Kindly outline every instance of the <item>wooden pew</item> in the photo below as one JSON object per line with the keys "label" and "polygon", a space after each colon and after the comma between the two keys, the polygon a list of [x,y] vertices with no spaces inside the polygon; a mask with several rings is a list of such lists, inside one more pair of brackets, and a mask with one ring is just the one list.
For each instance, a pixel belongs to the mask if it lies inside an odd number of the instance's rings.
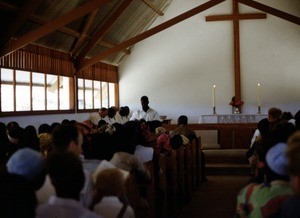
{"label": "wooden pew", "polygon": [[190,201],[192,193],[192,173],[193,175],[192,168],[192,160],[191,149],[191,145],[190,143],[186,145],[185,144],[184,151],[184,170],[185,188],[185,202],[186,202]]}
{"label": "wooden pew", "polygon": [[167,194],[167,217],[173,217],[177,216],[178,210],[178,199],[177,201],[178,195],[178,177],[177,152],[173,151],[171,156],[167,157],[165,157],[166,171]]}
{"label": "wooden pew", "polygon": [[139,174],[134,171],[130,172],[130,175],[127,181],[126,187],[127,189],[127,197],[130,205],[133,207],[135,214],[136,217],[156,217],[155,212],[155,197],[154,178],[153,165],[152,161],[150,161],[146,163],[143,163],[150,173],[151,177],[151,181],[141,181],[141,180],[138,175]]}
{"label": "wooden pew", "polygon": [[199,185],[200,185],[200,184],[202,180],[202,169],[201,165],[202,167],[201,160],[202,160],[201,157],[202,156],[201,153],[202,152],[201,145],[201,137],[198,137],[196,141],[196,184]]}

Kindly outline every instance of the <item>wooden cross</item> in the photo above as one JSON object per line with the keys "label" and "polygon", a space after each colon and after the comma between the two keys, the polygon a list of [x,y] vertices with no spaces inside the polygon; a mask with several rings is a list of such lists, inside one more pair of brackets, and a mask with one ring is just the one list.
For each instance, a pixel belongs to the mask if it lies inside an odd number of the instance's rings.
{"label": "wooden cross", "polygon": [[235,92],[236,100],[241,100],[241,91],[240,70],[240,50],[239,29],[239,20],[254,19],[266,19],[267,15],[264,13],[250,13],[240,14],[239,11],[238,4],[237,0],[232,0],[233,8],[233,12],[232,14],[222,15],[218,15],[206,16],[206,21],[226,21],[231,20],[233,21],[234,43],[234,68],[235,88]]}

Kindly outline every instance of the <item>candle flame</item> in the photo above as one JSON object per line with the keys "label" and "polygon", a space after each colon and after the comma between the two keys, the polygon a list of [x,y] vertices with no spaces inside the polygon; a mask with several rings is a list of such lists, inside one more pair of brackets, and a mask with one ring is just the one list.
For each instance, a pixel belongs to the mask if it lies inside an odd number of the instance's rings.
{"label": "candle flame", "polygon": [[260,86],[260,83],[258,83],[258,86]]}
{"label": "candle flame", "polygon": [[213,85],[214,89],[216,86],[217,85]]}

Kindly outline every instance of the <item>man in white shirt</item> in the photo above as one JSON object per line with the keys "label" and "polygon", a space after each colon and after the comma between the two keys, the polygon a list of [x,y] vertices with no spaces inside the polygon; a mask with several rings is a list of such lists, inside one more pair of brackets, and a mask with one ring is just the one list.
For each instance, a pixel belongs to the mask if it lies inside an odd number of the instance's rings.
{"label": "man in white shirt", "polygon": [[160,116],[159,115],[156,111],[149,107],[149,101],[147,96],[142,96],[141,99],[142,110],[135,111],[132,115],[131,119],[129,120],[139,120],[143,119],[147,122],[149,121],[160,120]]}
{"label": "man in white shirt", "polygon": [[[69,125],[63,124],[56,127],[53,131],[52,136],[53,150],[60,152],[70,151],[76,155],[80,158],[82,151],[81,144],[82,146],[83,138],[82,134],[75,125]],[[80,201],[83,206],[88,208],[92,203],[92,197],[93,185],[91,179],[91,174],[86,170],[84,170],[85,182],[80,194]],[[55,195],[55,191],[52,185],[49,176],[47,174],[44,185],[36,192],[36,194],[39,204],[43,204],[49,200],[50,196]]]}
{"label": "man in white shirt", "polygon": [[100,111],[97,114],[96,112],[91,114],[89,117],[89,119],[93,124],[97,126],[99,121],[102,120],[103,120],[107,123],[108,123],[109,117],[107,116],[108,110],[108,109],[104,107],[98,110]]}
{"label": "man in white shirt", "polygon": [[49,200],[46,204],[40,205],[36,210],[36,217],[50,218],[55,217],[91,218],[95,218],[100,217],[88,209],[82,206],[79,202],[80,194],[85,182],[85,176],[83,170],[82,164],[78,156],[74,153],[70,151],[63,151],[57,152],[54,151],[47,157],[46,166],[52,183],[54,187],[56,192],[56,196],[51,196]]}

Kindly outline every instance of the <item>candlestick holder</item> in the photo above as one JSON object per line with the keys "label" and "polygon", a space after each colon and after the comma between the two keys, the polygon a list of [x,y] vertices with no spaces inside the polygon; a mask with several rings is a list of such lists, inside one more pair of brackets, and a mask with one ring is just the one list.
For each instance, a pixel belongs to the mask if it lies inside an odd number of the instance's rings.
{"label": "candlestick holder", "polygon": [[213,109],[213,113],[215,116],[216,112],[216,107],[214,105]]}
{"label": "candlestick holder", "polygon": [[258,106],[258,114],[261,114],[261,106]]}

